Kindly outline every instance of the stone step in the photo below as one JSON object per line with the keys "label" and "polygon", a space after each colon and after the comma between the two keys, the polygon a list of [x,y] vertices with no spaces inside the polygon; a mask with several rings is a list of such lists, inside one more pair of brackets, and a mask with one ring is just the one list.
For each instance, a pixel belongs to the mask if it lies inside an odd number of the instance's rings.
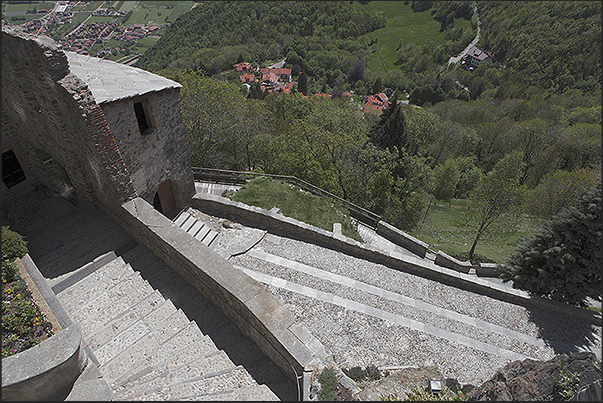
{"label": "stone step", "polygon": [[[52,264],[53,268],[60,269],[62,265],[68,268],[74,262],[89,262],[110,250],[114,250],[128,241],[130,238],[121,231],[111,228],[103,228],[103,224],[99,224],[99,227],[92,232],[88,231],[83,233],[75,239],[62,245],[55,245],[54,241],[47,246],[52,250],[37,252],[42,256],[36,257],[36,261],[43,265],[47,263]],[[62,236],[57,234],[57,237]]]}
{"label": "stone step", "polygon": [[180,227],[191,215],[187,212],[183,210],[184,211],[181,211],[179,215],[174,219],[174,223]]}
{"label": "stone step", "polygon": [[122,376],[125,372],[133,366],[149,357],[166,340],[180,331],[189,324],[188,318],[179,310],[168,318],[162,321],[157,321],[155,327],[147,334],[130,346],[124,351],[102,366],[103,373],[107,381],[111,383]]}
{"label": "stone step", "polygon": [[234,369],[222,371],[190,379],[186,381],[150,390],[138,396],[133,396],[131,400],[168,400],[177,399],[182,396],[201,396],[229,392],[237,389],[255,386],[258,385],[248,372],[243,368],[238,366]]}
{"label": "stone step", "polygon": [[205,238],[210,231],[210,229],[208,225],[204,225],[197,233],[194,237],[198,240],[201,241]]}
{"label": "stone step", "polygon": [[130,250],[125,253],[121,256],[124,261],[128,263],[136,270],[136,264],[145,265],[149,262],[158,260],[152,252],[145,246],[139,243],[137,246]]}
{"label": "stone step", "polygon": [[195,237],[195,236],[205,225],[202,221],[198,220],[197,220],[189,230],[187,231],[191,236]]}
{"label": "stone step", "polygon": [[165,301],[165,300],[159,291],[155,290],[139,302],[120,314],[113,318],[105,325],[89,336],[86,340],[89,347],[93,350],[104,344],[142,318]]}
{"label": "stone step", "polygon": [[96,298],[76,311],[71,311],[70,315],[74,321],[76,320],[82,324],[84,337],[90,334],[105,326],[110,321],[124,312],[130,307],[143,299],[153,292],[151,286],[141,277],[139,273],[135,273]]}
{"label": "stone step", "polygon": [[180,401],[280,401],[279,397],[273,393],[269,387],[265,385],[257,385],[237,389],[221,393],[210,394],[201,396],[190,396],[177,398]]}
{"label": "stone step", "polygon": [[[157,305],[151,310],[144,315],[140,315],[136,310],[129,308],[118,316],[119,319],[115,320],[113,319],[95,333],[97,334],[101,333],[102,329],[110,328],[112,330],[107,336],[96,336],[96,340],[106,339],[104,343],[99,343],[93,348],[89,342],[89,346],[95,351],[98,351],[117,337],[123,332],[140,322],[147,323],[150,327],[155,325],[151,320],[165,320],[178,311],[169,300],[165,300]],[[114,326],[115,323],[124,324],[131,321],[131,315],[137,318],[126,327],[122,327],[121,332],[115,332],[113,329],[120,326]],[[144,300],[147,300],[152,294],[151,292]],[[114,335],[109,338],[110,333]],[[128,321],[120,321],[123,319]]]}
{"label": "stone step", "polygon": [[71,286],[56,295],[65,309],[69,312],[80,307],[100,292],[113,286],[134,273],[134,271],[131,267],[126,265],[122,258],[118,258],[98,269]]}
{"label": "stone step", "polygon": [[[86,339],[101,329],[113,319],[121,315],[125,312],[132,306],[146,298],[154,291],[140,276],[137,272],[132,278],[136,278],[136,282],[141,286],[131,288],[131,293],[119,296],[115,296],[116,292],[105,294],[96,301],[101,305],[95,313],[82,321],[82,333]],[[116,291],[132,284],[127,284],[135,281],[124,282],[123,287],[116,287]]]}
{"label": "stone step", "polygon": [[116,395],[117,396],[128,394],[130,390],[137,385],[142,384],[158,376],[163,376],[171,371],[188,364],[207,355],[214,353],[218,350],[212,340],[201,332],[194,322],[190,322],[186,327],[160,345],[153,353],[124,373],[117,379],[113,383]]}
{"label": "stone step", "polygon": [[210,230],[208,234],[203,238],[202,242],[206,245],[210,247],[212,246],[213,241],[217,238],[218,234],[219,233],[213,230]]}
{"label": "stone step", "polygon": [[154,377],[143,383],[139,383],[133,387],[126,393],[120,394],[118,398],[128,400],[144,394],[148,391],[167,387],[170,385],[176,385],[194,379],[202,379],[207,375],[234,370],[238,368],[223,351],[218,350],[206,356],[193,361],[187,364],[171,370],[162,372],[160,375]]}
{"label": "stone step", "polygon": [[197,221],[196,217],[190,216],[181,224],[180,223],[180,228],[184,230],[186,232],[188,232],[189,229],[193,227],[193,226]]}

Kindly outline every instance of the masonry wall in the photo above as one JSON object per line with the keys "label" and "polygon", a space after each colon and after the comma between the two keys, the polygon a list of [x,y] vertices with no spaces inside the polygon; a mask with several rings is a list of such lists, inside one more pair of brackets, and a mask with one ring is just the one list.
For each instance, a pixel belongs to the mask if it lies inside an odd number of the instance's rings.
{"label": "masonry wall", "polygon": [[[137,196],[127,170],[101,108],[95,103],[91,92],[86,84],[70,73],[67,58],[50,38],[21,35],[3,27],[2,38],[2,128],[3,152],[7,150],[5,144],[10,146],[17,156],[25,174],[58,193],[64,190],[66,181],[72,186],[78,199],[96,208],[98,200],[115,209],[122,203]],[[10,192],[3,186],[3,193],[10,198]]]}
{"label": "masonry wall", "polygon": [[[138,195],[151,204],[160,184],[167,180],[171,180],[176,205],[181,208],[186,205],[195,192],[190,156],[185,135],[185,130],[181,113],[179,88],[175,88],[146,94],[142,96],[114,102],[109,102],[101,104],[104,114],[118,144],[120,152],[131,176],[132,183]],[[139,130],[133,104],[141,101],[147,102],[149,117],[153,123],[154,132],[149,134],[142,134]]]}

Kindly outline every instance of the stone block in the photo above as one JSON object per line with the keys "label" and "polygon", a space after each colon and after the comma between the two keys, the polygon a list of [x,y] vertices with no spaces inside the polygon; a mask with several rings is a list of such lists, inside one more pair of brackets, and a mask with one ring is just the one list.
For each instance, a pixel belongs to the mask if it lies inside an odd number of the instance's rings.
{"label": "stone block", "polygon": [[496,263],[480,263],[478,267],[476,269],[476,275],[482,277],[497,277],[500,272],[499,265]]}

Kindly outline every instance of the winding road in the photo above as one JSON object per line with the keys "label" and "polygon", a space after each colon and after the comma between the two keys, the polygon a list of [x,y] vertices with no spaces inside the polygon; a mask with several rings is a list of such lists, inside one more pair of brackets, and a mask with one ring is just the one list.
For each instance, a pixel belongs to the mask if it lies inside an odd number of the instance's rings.
{"label": "winding road", "polygon": [[[473,41],[459,54],[450,58],[448,64],[449,65],[453,63],[455,63],[455,64],[464,57],[471,48],[476,45],[480,38],[481,25],[481,21],[479,20],[479,16],[478,16],[477,29],[477,34]],[[475,6],[474,11],[474,15],[478,15],[477,8],[477,6]]]}

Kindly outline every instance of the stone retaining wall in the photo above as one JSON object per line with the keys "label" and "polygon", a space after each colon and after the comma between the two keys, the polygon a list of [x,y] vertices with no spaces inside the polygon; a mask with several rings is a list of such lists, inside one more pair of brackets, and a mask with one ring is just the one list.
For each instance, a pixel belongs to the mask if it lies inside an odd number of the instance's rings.
{"label": "stone retaining wall", "polygon": [[462,262],[455,258],[450,256],[442,251],[438,251],[435,260],[435,264],[451,269],[455,270],[462,273],[468,273],[472,267],[471,261]]}
{"label": "stone retaining wall", "polygon": [[209,300],[223,311],[281,370],[285,374],[298,383],[301,378],[304,401],[309,397],[309,381],[311,373],[322,365],[328,357],[324,347],[304,326],[296,323],[294,316],[261,284],[233,266],[230,262],[188,234],[156,210],[142,198],[136,198],[122,206],[124,213],[122,222],[136,241],[144,245]]}

